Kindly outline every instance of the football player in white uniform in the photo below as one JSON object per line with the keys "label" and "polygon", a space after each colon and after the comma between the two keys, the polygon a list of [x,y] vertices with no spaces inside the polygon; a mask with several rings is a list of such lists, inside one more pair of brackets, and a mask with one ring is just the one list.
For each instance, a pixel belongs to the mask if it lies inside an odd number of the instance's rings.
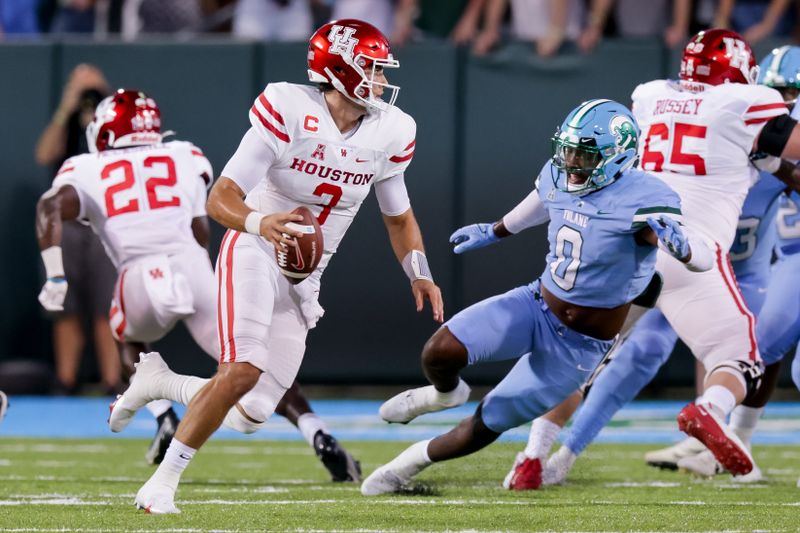
{"label": "football player in white uniform", "polygon": [[[162,142],[159,108],[153,99],[137,91],[121,89],[98,105],[94,120],[86,130],[91,153],[70,158],[63,164],[50,190],[44,194],[37,207],[37,231],[48,278],[40,295],[41,304],[48,310],[60,310],[67,290],[60,250],[62,220],[79,219],[87,221],[98,235],[119,273],[110,313],[111,326],[116,339],[123,343],[123,361],[129,377],[140,352],[147,351],[147,344],[162,338],[182,319],[201,349],[216,359],[220,349],[216,334],[217,284],[208,254],[209,227],[205,208],[207,187],[214,176],[211,165],[198,147],[183,141]],[[359,481],[359,465],[330,435],[323,421],[313,413],[296,383],[292,383],[290,392],[276,410],[299,428],[336,481]],[[149,403],[148,407],[159,420],[159,430],[147,456],[149,463],[160,463],[178,424],[168,399]]]}
{"label": "football player in white uniform", "polygon": [[[219,283],[218,326],[221,354],[218,373],[208,382],[171,373],[156,352],[143,356],[128,390],[111,415],[110,423],[123,426],[138,408],[155,398],[192,400],[161,465],[136,496],[136,505],[152,513],[177,513],[174,497],[182,473],[197,450],[223,422],[252,432],[263,426],[296,376],[304,354],[306,335],[323,313],[317,301],[321,275],[373,184],[395,254],[408,275],[418,311],[430,300],[435,321],[443,321],[442,294],[433,281],[424,252],[422,236],[410,205],[403,176],[414,154],[416,126],[412,118],[393,105],[399,88],[388,83],[383,69],[399,67],[384,36],[372,25],[348,18],[326,24],[312,35],[308,53],[309,79],[320,87],[271,82],[256,99],[249,112],[251,126],[209,195],[209,214],[229,229],[221,246],[217,267]],[[279,272],[273,250],[302,235],[288,223],[302,218],[289,212],[300,204],[312,210],[323,231],[324,253],[317,271],[295,286]]]}
{"label": "football player in white uniform", "polygon": [[[749,159],[753,153],[764,153],[758,164],[795,187],[791,164],[779,160],[800,158],[800,129],[789,115],[780,92],[762,85],[755,85],[758,71],[751,49],[741,36],[731,31],[715,29],[698,33],[685,47],[679,81],[657,80],[638,86],[632,94],[633,111],[646,136],[640,150],[642,168],[661,178],[681,196],[684,220],[704,237],[708,245],[716,251],[716,268],[700,274],[674,268],[662,253],[657,265],[665,284],[656,305],[706,369],[704,394],[680,412],[678,419],[680,429],[701,441],[733,475],[749,474],[754,465],[748,449],[723,420],[747,396],[756,393],[764,370],[754,334],[755,321],[740,293],[726,253],[732,243],[744,199],[759,175]],[[509,488],[537,487],[541,481],[526,479],[526,472],[537,472],[529,463],[542,460],[527,451],[548,449],[558,434],[557,427],[564,425],[580,402],[581,392],[536,421],[525,456],[519,457],[507,479]],[[562,480],[576,458],[564,447],[547,462],[555,479]]]}

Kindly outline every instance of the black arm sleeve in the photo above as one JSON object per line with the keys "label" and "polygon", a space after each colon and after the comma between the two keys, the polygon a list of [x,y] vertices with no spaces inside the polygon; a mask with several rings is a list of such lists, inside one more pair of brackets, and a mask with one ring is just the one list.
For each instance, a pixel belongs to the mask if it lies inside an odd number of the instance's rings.
{"label": "black arm sleeve", "polygon": [[757,150],[768,154],[777,157],[781,156],[797,121],[789,116],[784,114],[771,119],[764,126],[759,135],[757,143]]}

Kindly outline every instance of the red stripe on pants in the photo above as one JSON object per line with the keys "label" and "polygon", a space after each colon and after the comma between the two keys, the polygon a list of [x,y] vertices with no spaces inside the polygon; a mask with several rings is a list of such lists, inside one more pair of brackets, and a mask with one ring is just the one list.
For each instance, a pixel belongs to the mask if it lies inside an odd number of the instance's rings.
{"label": "red stripe on pants", "polygon": [[[728,289],[732,296],[740,312],[747,318],[748,324],[748,332],[750,343],[750,351],[748,357],[755,362],[757,348],[754,330],[754,319],[752,314],[743,303],[743,299],[734,278],[732,274],[732,270],[726,271],[724,267],[721,250],[718,244],[716,253],[718,268]],[[730,270],[730,264],[726,253],[726,258],[725,262]]]}
{"label": "red stripe on pants", "polygon": [[225,348],[225,333],[223,329],[222,311],[221,302],[221,297],[223,289],[222,280],[223,256],[225,249],[231,230],[227,230],[222,240],[218,256],[217,263],[218,293],[217,304],[218,326],[218,337],[220,345],[219,360],[220,363],[224,362]]}

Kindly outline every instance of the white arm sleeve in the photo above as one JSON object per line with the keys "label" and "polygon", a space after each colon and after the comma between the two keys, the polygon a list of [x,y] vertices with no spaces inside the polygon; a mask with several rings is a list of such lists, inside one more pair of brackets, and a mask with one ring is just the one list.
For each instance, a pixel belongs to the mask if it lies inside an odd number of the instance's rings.
{"label": "white arm sleeve", "polygon": [[221,175],[233,180],[246,194],[253,189],[266,175],[269,169],[274,163],[277,158],[273,148],[263,141],[252,127],[244,135],[237,150],[227,163],[223,170]]}
{"label": "white arm sleeve", "polygon": [[375,191],[377,199],[381,212],[387,216],[397,216],[407,211],[411,206],[404,180],[404,175],[401,173],[375,183]]}
{"label": "white arm sleeve", "polygon": [[502,221],[506,229],[513,234],[519,233],[521,231],[530,227],[544,223],[549,220],[549,214],[539,195],[538,190],[533,190],[530,194],[508,213],[503,217]]}

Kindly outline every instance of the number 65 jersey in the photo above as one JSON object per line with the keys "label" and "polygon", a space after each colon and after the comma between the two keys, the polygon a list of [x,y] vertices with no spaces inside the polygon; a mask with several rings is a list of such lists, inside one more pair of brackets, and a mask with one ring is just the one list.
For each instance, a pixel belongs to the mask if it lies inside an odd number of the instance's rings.
{"label": "number 65 jersey", "polygon": [[[257,211],[267,214],[290,211],[300,205],[308,207],[317,218],[323,231],[324,251],[319,267],[312,276],[318,278],[329,261],[374,183],[403,174],[414,155],[416,125],[412,118],[393,105],[385,111],[366,114],[350,135],[342,134],[331,116],[323,93],[315,87],[282,82],[269,84],[252,105],[249,116],[252,127],[245,135],[237,151],[223,170],[222,175],[234,181],[246,194],[246,204]],[[265,249],[272,247],[265,239],[258,240]]]}
{"label": "number 65 jersey", "polygon": [[758,178],[758,173],[748,159],[764,123],[777,116],[788,112],[779,92],[766,86],[729,83],[714,86],[702,84],[684,85],[674,81],[657,80],[637,86],[632,95],[633,112],[646,138],[640,145],[641,168],[664,180],[681,198],[685,223],[717,243],[722,250],[728,250],[733,241],[741,208],[748,191]]}
{"label": "number 65 jersey", "polygon": [[70,184],[76,190],[80,200],[79,220],[87,221],[103,243],[108,255],[118,270],[131,260],[147,255],[161,254],[170,255],[181,252],[188,247],[199,247],[191,230],[191,219],[206,215],[205,207],[207,186],[213,175],[210,163],[199,149],[189,142],[174,141],[166,143],[107,150],[97,153],[79,155],[66,160],[58,172],[52,186],[53,191]]}

